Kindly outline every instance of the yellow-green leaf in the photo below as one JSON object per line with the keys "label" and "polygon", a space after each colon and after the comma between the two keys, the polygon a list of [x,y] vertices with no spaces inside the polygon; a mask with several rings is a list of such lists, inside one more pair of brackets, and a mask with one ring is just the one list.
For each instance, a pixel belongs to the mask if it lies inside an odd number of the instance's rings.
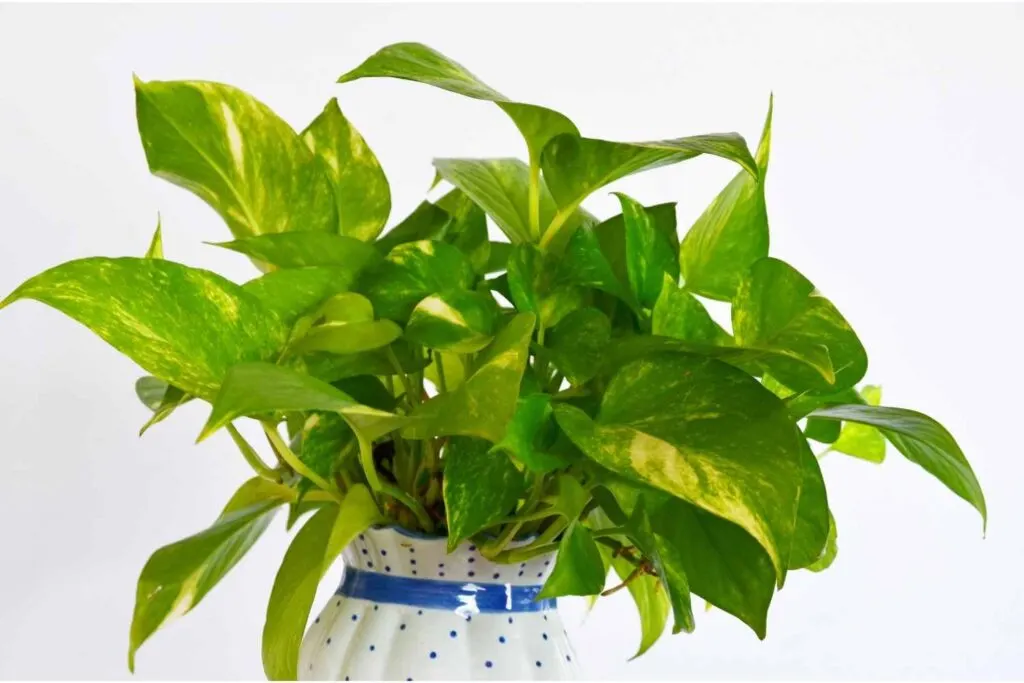
{"label": "yellow-green leaf", "polygon": [[385,225],[391,209],[390,189],[385,175],[376,157],[361,135],[342,114],[336,99],[332,98],[321,113],[301,134],[303,141],[322,161],[333,184],[341,233],[370,243],[377,237]]}
{"label": "yellow-green leaf", "polygon": [[275,579],[268,607],[262,638],[262,654],[265,673],[270,680],[297,680],[299,650],[316,591],[323,577],[341,552],[357,535],[373,525],[386,521],[378,510],[371,494],[364,485],[356,484],[349,491],[339,506],[331,505],[320,509],[305,524],[291,543]]}
{"label": "yellow-green leaf", "polygon": [[195,193],[220,214],[236,237],[295,231],[337,231],[337,215],[333,191],[322,162],[316,158],[291,127],[260,102],[237,88],[217,83],[197,81],[142,82],[136,78],[135,86],[138,126],[151,172]]}
{"label": "yellow-green leaf", "polygon": [[[886,448],[885,439],[879,431],[873,426],[855,422],[841,423],[829,421],[831,425],[841,426],[838,437],[831,445],[832,450],[863,459],[871,462],[880,463],[884,461]],[[867,405],[876,406],[880,405],[881,399],[881,388],[877,386],[865,386],[859,392]],[[821,418],[811,418],[808,422],[808,427],[813,420],[817,420]]]}
{"label": "yellow-green leaf", "polygon": [[186,613],[196,606],[245,554],[266,529],[278,507],[293,497],[290,489],[255,477],[240,488],[211,527],[197,534],[159,549],[148,560],[140,575],[130,633],[129,669],[134,671],[135,654],[141,645],[159,628],[169,620]]}
{"label": "yellow-green leaf", "polygon": [[0,308],[20,299],[36,299],[79,321],[151,374],[191,394],[208,400],[212,398],[229,368],[239,362],[273,359],[285,342],[288,327],[275,314],[239,286],[211,272],[160,259],[96,257],[67,262],[28,279],[0,304]]}
{"label": "yellow-green leaf", "polygon": [[600,593],[604,587],[606,575],[604,564],[593,537],[588,529],[580,521],[573,520],[563,534],[554,567],[536,598],[540,599],[567,596],[585,596]]}
{"label": "yellow-green leaf", "polygon": [[523,475],[503,452],[492,452],[488,442],[468,437],[456,436],[449,440],[444,453],[445,468],[444,472],[443,495],[448,523],[448,548],[451,553],[461,542],[513,513],[517,502],[525,487]]}
{"label": "yellow-green leaf", "polygon": [[474,353],[485,347],[491,340],[498,313],[497,304],[489,294],[484,292],[452,290],[426,297],[415,306],[406,328],[406,338],[410,341],[431,349],[461,353]]}

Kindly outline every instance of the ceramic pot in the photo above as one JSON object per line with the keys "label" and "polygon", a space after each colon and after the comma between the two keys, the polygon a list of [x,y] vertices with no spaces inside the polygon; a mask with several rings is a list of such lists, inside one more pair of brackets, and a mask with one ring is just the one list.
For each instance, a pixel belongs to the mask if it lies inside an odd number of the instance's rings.
{"label": "ceramic pot", "polygon": [[512,565],[491,563],[481,556],[474,545],[465,543],[451,554],[446,554],[446,539],[417,536],[392,528],[368,529],[345,550],[343,577],[338,590],[305,634],[298,673],[302,680],[503,680],[572,679],[578,676],[577,661],[557,612],[555,600],[534,600],[552,567],[555,556],[547,555]]}

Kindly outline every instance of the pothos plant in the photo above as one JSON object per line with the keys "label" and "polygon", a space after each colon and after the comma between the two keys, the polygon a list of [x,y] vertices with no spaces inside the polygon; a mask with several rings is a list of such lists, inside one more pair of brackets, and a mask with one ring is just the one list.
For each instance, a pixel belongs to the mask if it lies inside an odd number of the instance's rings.
{"label": "pothos plant", "polygon": [[[629,144],[585,137],[567,117],[551,109],[510,100],[426,45],[403,43],[384,48],[338,81],[385,77],[416,81],[498,105],[524,135],[527,159],[435,159],[437,195],[385,232],[391,205],[388,181],[371,149],[333,101],[299,134],[252,96],[227,85],[193,81],[135,82],[138,125],[150,171],[197,194],[223,217],[235,239],[214,245],[246,255],[264,273],[242,284],[164,258],[159,226],[145,257],[85,258],[57,266],[24,282],[3,303],[36,298],[84,324],[148,372],[135,389],[152,413],[143,432],[194,399],[213,406],[199,440],[224,428],[254,471],[209,528],[156,551],[142,570],[130,633],[129,667],[139,646],[169,618],[192,609],[256,542],[280,508],[288,509],[288,528],[308,515],[287,551],[272,590],[263,635],[263,661],[269,678],[295,678],[299,645],[319,581],[351,538],[372,525],[390,525],[446,537],[450,549],[471,538],[486,558],[509,563],[557,550],[557,561],[541,596],[597,596],[613,570],[635,600],[641,623],[639,654],[651,647],[671,619],[673,632],[693,630],[692,595],[740,619],[763,639],[769,602],[792,570],[821,571],[837,556],[837,534],[818,460],[824,450],[881,463],[887,442],[986,515],[982,490],[957,443],[941,425],[917,411],[881,406],[878,387],[858,387],[868,366],[865,350],[848,322],[802,273],[770,254],[765,189],[771,137],[771,106],[755,151],[735,132]],[[582,207],[587,197],[621,177],[704,155],[718,156],[738,166],[734,177],[679,240],[674,203],[650,206],[619,193],[620,214],[600,219]],[[268,441],[261,454],[234,426],[242,417],[258,421]],[[731,304],[731,330],[715,321],[705,307],[706,298]],[[490,221],[508,240],[489,240]]]}

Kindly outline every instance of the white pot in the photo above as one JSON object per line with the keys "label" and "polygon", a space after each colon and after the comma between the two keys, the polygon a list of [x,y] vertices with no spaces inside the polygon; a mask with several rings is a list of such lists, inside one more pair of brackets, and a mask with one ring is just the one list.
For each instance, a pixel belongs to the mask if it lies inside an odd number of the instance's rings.
{"label": "white pot", "polygon": [[533,600],[552,567],[554,555],[541,556],[524,563],[510,565],[489,563],[470,543],[464,543],[453,554],[445,554],[446,539],[415,536],[392,528],[367,530],[344,551],[344,577],[338,590],[307,631],[300,656],[299,677],[304,680],[436,680],[573,679],[579,676],[578,666],[553,600]]}

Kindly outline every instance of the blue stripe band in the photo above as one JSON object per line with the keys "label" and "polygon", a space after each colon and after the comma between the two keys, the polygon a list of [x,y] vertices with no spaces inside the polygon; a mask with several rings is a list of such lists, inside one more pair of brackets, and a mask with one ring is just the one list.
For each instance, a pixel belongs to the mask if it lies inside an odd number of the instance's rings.
{"label": "blue stripe band", "polygon": [[393,576],[346,567],[343,580],[336,593],[340,595],[380,603],[388,603],[451,611],[464,616],[480,613],[536,612],[556,608],[556,599],[535,599],[541,589],[541,585],[516,586],[508,584],[463,582]]}

